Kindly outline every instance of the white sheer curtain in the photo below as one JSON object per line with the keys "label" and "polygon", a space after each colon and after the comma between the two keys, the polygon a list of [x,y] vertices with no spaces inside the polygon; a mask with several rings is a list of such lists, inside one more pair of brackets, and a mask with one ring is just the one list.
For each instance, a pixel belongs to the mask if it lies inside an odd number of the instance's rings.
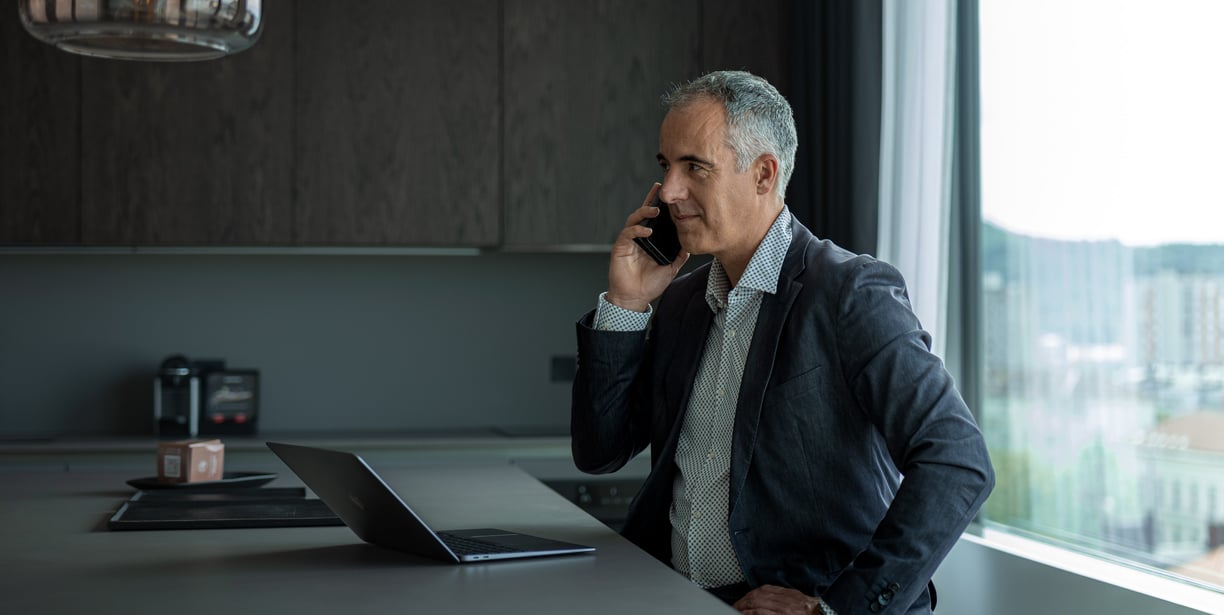
{"label": "white sheer curtain", "polygon": [[943,357],[946,341],[950,219],[952,188],[955,64],[955,28],[956,0],[885,0],[883,11],[883,71],[877,256],[898,267],[907,280],[911,302],[925,329],[933,335],[934,351]]}

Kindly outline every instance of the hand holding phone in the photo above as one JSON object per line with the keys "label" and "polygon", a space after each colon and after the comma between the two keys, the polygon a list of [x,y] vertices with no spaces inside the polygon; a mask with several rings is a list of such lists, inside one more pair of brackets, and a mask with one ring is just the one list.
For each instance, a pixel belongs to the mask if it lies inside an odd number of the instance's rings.
{"label": "hand holding phone", "polygon": [[665,266],[674,262],[681,250],[681,246],[675,224],[671,217],[667,204],[660,199],[657,190],[651,205],[660,209],[659,216],[644,219],[641,224],[652,229],[652,234],[648,237],[634,238],[635,242],[660,265]]}
{"label": "hand holding phone", "polygon": [[[650,303],[661,295],[687,261],[689,254],[682,248],[674,222],[670,216],[667,204],[662,202],[657,192],[663,188],[656,181],[640,207],[627,218],[625,226],[613,246],[608,273],[609,284],[606,299],[609,303],[631,311],[648,312]],[[648,207],[658,207],[658,213],[652,217]],[[631,239],[635,245],[630,245],[626,239]],[[650,231],[643,230],[642,226],[650,227]],[[641,237],[649,231],[650,237]],[[643,258],[643,252],[651,258]]]}

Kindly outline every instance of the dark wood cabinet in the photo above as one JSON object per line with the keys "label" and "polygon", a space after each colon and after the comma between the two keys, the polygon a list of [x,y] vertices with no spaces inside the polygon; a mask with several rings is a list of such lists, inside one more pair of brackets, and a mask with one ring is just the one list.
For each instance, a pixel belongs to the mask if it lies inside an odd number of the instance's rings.
{"label": "dark wood cabinet", "polygon": [[649,0],[618,2],[573,2],[569,0],[505,0],[505,61],[504,74],[506,130],[504,164],[506,181],[504,245],[521,249],[569,244],[611,244],[629,212],[637,207],[660,174],[656,160],[659,123],[664,115],[659,98],[667,84],[692,77],[700,64],[699,1],[689,0],[662,3]]}
{"label": "dark wood cabinet", "polygon": [[655,158],[665,88],[715,68],[743,68],[765,75],[783,88],[787,4],[781,0],[719,2],[712,0],[577,2],[570,0],[377,0],[348,3],[266,1],[265,30],[255,47],[225,59],[194,63],[125,62],[76,57],[35,40],[23,31],[15,12],[0,17],[0,245],[247,246],[470,246],[528,250],[580,245],[607,246],[660,174]]}
{"label": "dark wood cabinet", "polygon": [[702,57],[703,71],[723,69],[728,70],[746,70],[769,80],[785,97],[789,92],[791,40],[791,0],[739,0],[733,1],[705,0],[702,13]]}
{"label": "dark wood cabinet", "polygon": [[669,86],[717,69],[741,69],[756,72],[780,86],[787,73],[782,45],[788,7],[781,0],[731,2],[691,0],[661,3],[646,0],[590,3],[561,0],[506,0],[504,68],[506,131],[504,166],[506,170],[504,245],[512,249],[553,248],[569,245],[606,246],[614,240],[629,213],[641,204],[653,182],[662,178],[657,163],[658,129],[665,113],[659,99]]}
{"label": "dark wood cabinet", "polygon": [[19,245],[70,245],[80,242],[78,129],[79,121],[79,59],[34,39],[23,30],[14,5],[8,4],[0,18],[0,97],[0,244]]}
{"label": "dark wood cabinet", "polygon": [[220,60],[184,63],[127,62],[86,58],[81,60],[81,202],[83,242],[88,245],[282,245],[291,243],[293,137],[292,132],[292,2],[282,0],[269,3],[260,41],[249,50]]}
{"label": "dark wood cabinet", "polygon": [[296,164],[295,237],[302,244],[489,246],[498,244],[500,231],[499,2],[495,0],[454,0],[442,3],[384,0],[347,4],[316,2],[298,4],[295,103]]}

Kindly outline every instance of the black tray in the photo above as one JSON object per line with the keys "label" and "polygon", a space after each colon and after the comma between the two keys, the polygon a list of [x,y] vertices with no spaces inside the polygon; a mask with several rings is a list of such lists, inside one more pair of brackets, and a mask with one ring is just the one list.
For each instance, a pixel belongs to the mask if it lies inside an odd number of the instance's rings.
{"label": "black tray", "polygon": [[107,523],[110,530],[148,530],[292,527],[337,526],[344,524],[322,501],[316,499],[289,498],[269,501],[188,502],[184,501],[155,502],[126,501]]}
{"label": "black tray", "polygon": [[300,499],[305,497],[307,491],[303,487],[226,488],[218,487],[210,489],[173,489],[137,490],[128,501],[146,503],[192,503],[252,502],[273,500]]}
{"label": "black tray", "polygon": [[178,483],[161,483],[156,476],[127,480],[127,484],[138,489],[189,489],[214,488],[259,487],[275,479],[278,475],[274,473],[248,472],[223,472],[223,479],[212,481],[205,481]]}

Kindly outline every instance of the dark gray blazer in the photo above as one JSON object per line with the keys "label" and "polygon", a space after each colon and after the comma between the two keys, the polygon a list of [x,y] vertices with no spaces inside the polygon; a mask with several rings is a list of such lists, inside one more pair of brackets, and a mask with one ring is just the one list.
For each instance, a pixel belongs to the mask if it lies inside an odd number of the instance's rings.
{"label": "dark gray blazer", "polygon": [[[984,502],[994,483],[993,470],[979,429],[911,309],[902,276],[889,264],[845,251],[796,223],[776,294],[765,296],[749,351],[736,412],[731,460],[729,530],[736,555],[750,587],[773,584],[820,596],[841,615],[864,613],[930,613],[927,581]],[[648,333],[594,331],[589,313],[578,324],[579,370],[574,384],[571,428],[574,459],[580,470],[593,473],[613,472],[650,445],[653,469],[631,506],[623,535],[667,564],[671,564],[669,510],[676,471],[674,457],[679,433],[713,316],[704,298],[709,265],[674,280],[660,299]]]}

